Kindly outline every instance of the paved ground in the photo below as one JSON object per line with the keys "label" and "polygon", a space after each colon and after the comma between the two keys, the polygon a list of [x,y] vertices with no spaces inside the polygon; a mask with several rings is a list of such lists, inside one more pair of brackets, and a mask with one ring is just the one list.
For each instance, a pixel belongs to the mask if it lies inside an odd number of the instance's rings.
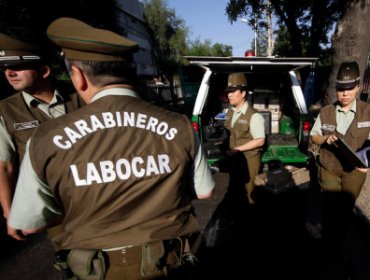
{"label": "paved ground", "polygon": [[[0,280],[53,280],[60,279],[58,274],[52,265],[54,254],[54,252],[50,242],[44,234],[40,234],[33,236],[27,242],[16,241],[5,234],[5,227],[4,220],[0,220],[0,276]],[[227,186],[227,176],[224,174],[214,174],[215,178],[217,182],[217,186],[215,194],[212,199],[200,202],[198,201],[194,202],[196,213],[197,211],[202,228],[205,228],[213,213],[222,199]]]}
{"label": "paved ground", "polygon": [[[322,241],[311,237],[305,229],[304,224],[307,212],[307,191],[295,189],[279,195],[274,195],[262,189],[256,191],[256,205],[249,206],[240,191],[228,187],[228,176],[224,173],[213,174],[217,183],[214,198],[207,200],[194,202],[195,210],[206,236],[206,247],[203,252],[203,262],[195,279],[237,279],[262,280],[267,279],[302,280],[328,280],[323,272],[325,261],[322,256]],[[49,280],[60,279],[51,264],[53,259],[53,250],[49,241],[42,234],[34,236],[28,242],[16,242],[2,233],[0,240],[0,279],[13,280]],[[336,280],[349,279],[340,274],[343,267],[334,267],[339,271]]]}

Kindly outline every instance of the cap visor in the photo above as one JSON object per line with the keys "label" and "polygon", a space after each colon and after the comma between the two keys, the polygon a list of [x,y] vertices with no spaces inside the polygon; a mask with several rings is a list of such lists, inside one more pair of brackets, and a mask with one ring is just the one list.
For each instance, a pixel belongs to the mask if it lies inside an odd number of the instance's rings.
{"label": "cap visor", "polygon": [[0,68],[4,69],[5,68],[19,67],[23,68],[32,67],[39,65],[40,65],[41,61],[40,60],[28,61],[20,60],[22,61],[16,60],[18,61],[0,61]]}
{"label": "cap visor", "polygon": [[247,89],[247,86],[233,86],[229,87],[226,87],[225,91],[224,91],[225,93],[232,92],[237,91],[235,90],[240,90],[242,91]]}
{"label": "cap visor", "polygon": [[356,82],[344,83],[336,82],[336,89],[339,90],[347,90],[352,89],[358,85],[360,83]]}

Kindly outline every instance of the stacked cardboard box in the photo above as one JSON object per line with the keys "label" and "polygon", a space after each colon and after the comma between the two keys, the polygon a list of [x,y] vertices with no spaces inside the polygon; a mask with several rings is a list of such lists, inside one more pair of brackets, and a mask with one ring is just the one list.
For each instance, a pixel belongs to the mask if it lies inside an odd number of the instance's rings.
{"label": "stacked cardboard box", "polygon": [[281,112],[280,105],[278,97],[277,97],[273,95],[269,95],[261,94],[263,95],[258,95],[254,96],[253,104],[253,108],[259,111],[263,112],[267,111],[271,112],[271,133],[276,134],[274,133],[279,133],[279,123]]}

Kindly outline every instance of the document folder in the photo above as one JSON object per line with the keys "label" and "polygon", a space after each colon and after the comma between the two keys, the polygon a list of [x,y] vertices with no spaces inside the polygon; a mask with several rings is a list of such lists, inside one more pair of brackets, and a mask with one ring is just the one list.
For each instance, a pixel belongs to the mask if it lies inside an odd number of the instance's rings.
{"label": "document folder", "polygon": [[342,139],[338,139],[338,140],[334,142],[334,144],[338,149],[339,151],[349,163],[355,167],[364,168],[368,168],[368,163],[367,152],[370,151],[370,147],[368,147],[357,152],[353,151],[351,147]]}

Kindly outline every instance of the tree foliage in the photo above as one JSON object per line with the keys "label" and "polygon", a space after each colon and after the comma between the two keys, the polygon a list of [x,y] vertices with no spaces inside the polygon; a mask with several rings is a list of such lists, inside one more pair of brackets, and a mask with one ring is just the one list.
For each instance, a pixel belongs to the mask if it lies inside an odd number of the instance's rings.
{"label": "tree foliage", "polygon": [[[351,0],[318,0],[314,1],[310,0],[269,0],[273,12],[276,16],[279,29],[283,29],[284,32],[279,34],[278,41],[282,40],[282,46],[278,46],[275,53],[282,56],[318,56],[322,54],[322,47],[328,44],[330,39],[328,35],[335,24],[343,14],[350,1]],[[256,17],[258,23],[257,28],[260,30],[265,30],[267,24],[264,18],[264,12],[266,8],[266,1],[246,0],[229,0],[226,9],[226,13],[230,22],[234,22],[240,17],[247,16],[252,28]],[[290,47],[285,44],[285,41],[289,41]],[[280,53],[280,51],[285,51],[285,53]],[[285,37],[280,36],[285,35]]]}
{"label": "tree foliage", "polygon": [[192,42],[190,42],[190,44],[186,53],[187,55],[194,56],[218,56],[223,57],[232,56],[232,47],[224,44],[216,43],[212,45],[211,39],[207,39],[203,42],[201,42],[199,38],[197,38]]}
{"label": "tree foliage", "polygon": [[223,57],[232,56],[232,50],[233,52],[232,46],[231,46],[224,44],[219,43],[215,43],[212,47],[212,51],[211,55],[214,56],[219,56]]}
{"label": "tree foliage", "polygon": [[[325,62],[332,66],[332,70],[329,78],[329,85],[324,95],[324,104],[333,102],[336,99],[335,94],[335,84],[336,72],[341,62],[346,61],[357,61],[360,67],[361,73],[363,73],[368,60],[370,34],[368,31],[370,28],[370,0],[288,0],[284,1],[280,0],[269,0],[274,13],[277,18],[278,29],[276,33],[277,37],[277,42],[275,46],[275,55],[286,56],[313,56],[321,58],[321,62]],[[232,23],[240,17],[248,16],[250,25],[253,26],[255,16],[263,23],[263,11],[267,1],[241,0],[229,0],[226,10],[229,19]],[[330,37],[334,28],[335,30],[333,38]],[[258,28],[263,28],[263,24],[259,23]],[[332,43],[331,48],[326,47]]]}
{"label": "tree foliage", "polygon": [[145,16],[152,39],[153,53],[155,60],[159,67],[162,67],[182,62],[187,45],[186,41],[188,34],[188,29],[185,25],[185,23],[181,18],[177,17],[174,9],[168,9],[166,0],[148,0],[144,2],[145,8]]}
{"label": "tree foliage", "polygon": [[144,2],[145,6],[145,15],[152,38],[154,56],[159,67],[162,67],[185,62],[182,56],[189,55],[216,56],[232,56],[232,47],[230,46],[219,43],[212,44],[211,40],[207,39],[202,42],[198,37],[193,41],[189,40],[190,30],[186,25],[184,20],[178,17],[174,9],[168,9],[166,0],[147,0]]}

